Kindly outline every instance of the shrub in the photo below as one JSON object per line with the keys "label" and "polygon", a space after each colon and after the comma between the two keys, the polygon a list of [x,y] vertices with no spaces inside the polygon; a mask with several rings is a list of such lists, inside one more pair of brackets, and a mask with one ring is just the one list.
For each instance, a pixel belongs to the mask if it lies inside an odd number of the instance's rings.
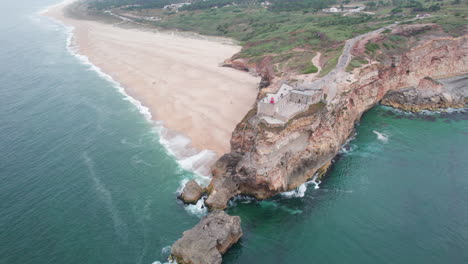
{"label": "shrub", "polygon": [[303,74],[307,74],[314,73],[318,72],[318,68],[314,65],[312,64],[308,66],[303,72]]}
{"label": "shrub", "polygon": [[365,45],[367,51],[371,53],[374,53],[375,51],[380,49],[380,46],[376,43],[370,42]]}
{"label": "shrub", "polygon": [[397,8],[393,8],[390,12],[393,14],[402,13],[403,11],[403,9],[399,7],[395,7]]}

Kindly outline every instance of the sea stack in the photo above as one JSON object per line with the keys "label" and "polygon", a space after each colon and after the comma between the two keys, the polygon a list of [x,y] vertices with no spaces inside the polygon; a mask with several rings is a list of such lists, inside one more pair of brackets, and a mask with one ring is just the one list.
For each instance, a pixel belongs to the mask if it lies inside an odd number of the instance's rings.
{"label": "sea stack", "polygon": [[182,192],[179,197],[180,199],[186,203],[191,203],[193,204],[197,202],[201,197],[203,193],[203,188],[194,180],[190,180],[185,186]]}
{"label": "sea stack", "polygon": [[180,264],[220,264],[222,261],[222,255],[234,244],[238,241],[243,234],[240,224],[241,220],[239,216],[230,216],[226,213],[224,211],[216,210],[201,219],[199,223],[191,229],[183,233],[183,237],[178,240],[173,244],[171,252],[172,258]]}

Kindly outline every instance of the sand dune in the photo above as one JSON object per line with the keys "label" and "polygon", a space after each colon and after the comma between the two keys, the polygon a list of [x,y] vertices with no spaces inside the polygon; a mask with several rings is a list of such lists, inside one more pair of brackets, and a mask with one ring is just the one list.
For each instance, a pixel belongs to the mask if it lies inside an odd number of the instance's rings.
{"label": "sand dune", "polygon": [[259,79],[248,74],[229,68],[218,67],[220,63],[240,50],[239,46],[230,45],[214,41],[181,36],[168,33],[156,33],[135,29],[128,29],[93,21],[76,20],[63,16],[63,5],[51,8],[46,14],[74,27],[74,41],[78,46],[79,53],[87,56],[90,61],[123,85],[128,93],[149,107],[154,119],[163,121],[165,127],[188,136],[195,148],[212,150],[221,155],[229,151],[229,140],[236,125],[253,105],[257,93],[256,89]]}

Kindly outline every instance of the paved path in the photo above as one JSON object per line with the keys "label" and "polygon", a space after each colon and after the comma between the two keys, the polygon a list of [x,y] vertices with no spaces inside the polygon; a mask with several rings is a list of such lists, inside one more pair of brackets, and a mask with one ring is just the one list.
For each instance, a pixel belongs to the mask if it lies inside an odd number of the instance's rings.
{"label": "paved path", "polygon": [[[308,89],[322,89],[327,90],[327,100],[330,101],[336,96],[337,92],[337,87],[336,83],[344,74],[347,66],[351,60],[352,56],[351,52],[356,43],[361,40],[375,34],[379,34],[385,30],[395,27],[399,23],[394,23],[394,24],[387,26],[381,28],[364,34],[359,35],[346,41],[341,55],[338,60],[336,67],[325,76],[308,84],[302,85],[303,88]],[[329,89],[323,89],[327,87]]]}

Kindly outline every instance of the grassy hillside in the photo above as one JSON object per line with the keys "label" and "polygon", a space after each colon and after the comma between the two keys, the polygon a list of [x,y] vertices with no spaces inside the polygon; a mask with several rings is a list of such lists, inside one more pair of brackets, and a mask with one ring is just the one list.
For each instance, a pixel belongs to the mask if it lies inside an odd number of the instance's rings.
{"label": "grassy hillside", "polygon": [[[464,28],[467,24],[468,5],[466,1],[454,0],[429,0],[419,1],[413,0],[345,1],[327,0],[272,0],[268,1],[256,0],[109,0],[86,0],[90,10],[106,11],[110,10],[115,13],[124,15],[129,14],[139,17],[157,17],[156,22],[145,19],[134,19],[138,22],[164,28],[198,32],[207,35],[231,37],[244,46],[236,58],[245,58],[251,61],[258,61],[267,56],[273,57],[277,74],[292,71],[297,73],[314,72],[314,67],[309,60],[317,51],[323,54],[324,61],[322,61],[323,75],[334,67],[345,40],[358,35],[398,21],[404,21],[419,15],[430,13],[431,17],[415,21],[410,23],[432,22],[441,25],[445,31],[453,35],[464,35]],[[365,12],[348,14],[338,13],[326,13],[321,10],[334,5],[339,9],[353,8],[359,6],[366,7]],[[191,3],[174,8],[165,6],[171,3]],[[372,54],[381,46],[368,47]],[[357,60],[354,65],[358,65]]]}

